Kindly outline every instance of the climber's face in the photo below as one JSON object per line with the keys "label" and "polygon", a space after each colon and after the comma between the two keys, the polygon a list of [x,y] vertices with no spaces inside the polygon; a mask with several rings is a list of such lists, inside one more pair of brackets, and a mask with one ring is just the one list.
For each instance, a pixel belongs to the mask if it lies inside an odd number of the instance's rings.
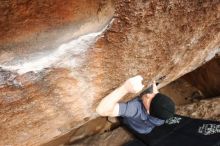
{"label": "climber's face", "polygon": [[151,93],[149,94],[144,94],[142,97],[142,99],[144,106],[146,109],[149,115],[150,111],[150,105],[153,98],[155,97],[156,93]]}

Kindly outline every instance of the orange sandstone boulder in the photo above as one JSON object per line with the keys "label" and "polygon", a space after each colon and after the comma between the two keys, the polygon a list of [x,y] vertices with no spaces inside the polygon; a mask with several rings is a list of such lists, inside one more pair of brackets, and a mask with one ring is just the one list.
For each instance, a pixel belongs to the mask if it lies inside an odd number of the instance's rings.
{"label": "orange sandstone boulder", "polygon": [[220,44],[219,18],[220,5],[218,0],[210,1],[179,1],[175,0],[165,1],[154,0],[150,1],[110,0],[84,0],[80,1],[72,0],[65,1],[59,0],[41,0],[19,1],[15,0],[7,1],[0,1],[0,110],[0,129],[2,133],[0,137],[0,145],[41,145],[66,134],[98,116],[95,112],[95,108],[101,99],[128,78],[138,74],[144,77],[146,86],[154,80],[161,80],[160,88],[179,77],[195,69],[212,58],[218,53]]}

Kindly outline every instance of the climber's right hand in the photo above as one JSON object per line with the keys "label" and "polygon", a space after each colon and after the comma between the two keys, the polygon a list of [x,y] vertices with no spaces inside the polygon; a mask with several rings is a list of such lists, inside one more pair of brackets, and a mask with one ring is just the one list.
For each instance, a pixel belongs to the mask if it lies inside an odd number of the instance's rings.
{"label": "climber's right hand", "polygon": [[123,85],[125,89],[128,93],[137,93],[143,89],[144,85],[142,83],[143,77],[139,75],[136,76],[131,78],[128,79],[128,81],[127,79]]}

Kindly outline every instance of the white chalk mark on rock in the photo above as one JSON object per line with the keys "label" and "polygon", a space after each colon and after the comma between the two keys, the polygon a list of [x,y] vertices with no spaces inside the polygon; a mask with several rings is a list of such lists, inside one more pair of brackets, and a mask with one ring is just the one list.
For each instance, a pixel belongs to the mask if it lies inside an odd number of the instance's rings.
{"label": "white chalk mark on rock", "polygon": [[[86,52],[88,48],[96,42],[98,36],[104,32],[107,28],[109,24],[108,25],[104,27],[101,31],[87,34],[79,37],[76,39],[70,41],[61,45],[56,49],[53,51],[45,53],[41,53],[36,54],[28,59],[27,58],[21,59],[23,60],[18,60],[18,63],[14,65],[6,64],[0,65],[0,68],[7,70],[16,72],[20,74],[23,74],[30,71],[36,72],[40,71],[45,68],[61,66],[64,65],[65,67],[68,66],[75,67],[79,65],[81,61],[77,58],[83,53]],[[67,61],[71,61],[72,62],[67,63]],[[111,24],[113,20],[109,23]]]}

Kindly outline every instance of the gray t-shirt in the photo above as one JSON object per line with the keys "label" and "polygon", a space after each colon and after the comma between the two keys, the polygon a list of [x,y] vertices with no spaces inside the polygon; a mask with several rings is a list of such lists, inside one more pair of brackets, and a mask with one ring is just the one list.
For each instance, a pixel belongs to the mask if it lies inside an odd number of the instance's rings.
{"label": "gray t-shirt", "polygon": [[164,124],[164,120],[159,119],[155,117],[150,116],[147,112],[142,102],[141,98],[137,97],[125,103],[119,103],[119,116],[123,117],[123,122],[131,128],[139,133],[143,134],[147,134],[150,133],[155,126],[159,126],[163,124]]}

